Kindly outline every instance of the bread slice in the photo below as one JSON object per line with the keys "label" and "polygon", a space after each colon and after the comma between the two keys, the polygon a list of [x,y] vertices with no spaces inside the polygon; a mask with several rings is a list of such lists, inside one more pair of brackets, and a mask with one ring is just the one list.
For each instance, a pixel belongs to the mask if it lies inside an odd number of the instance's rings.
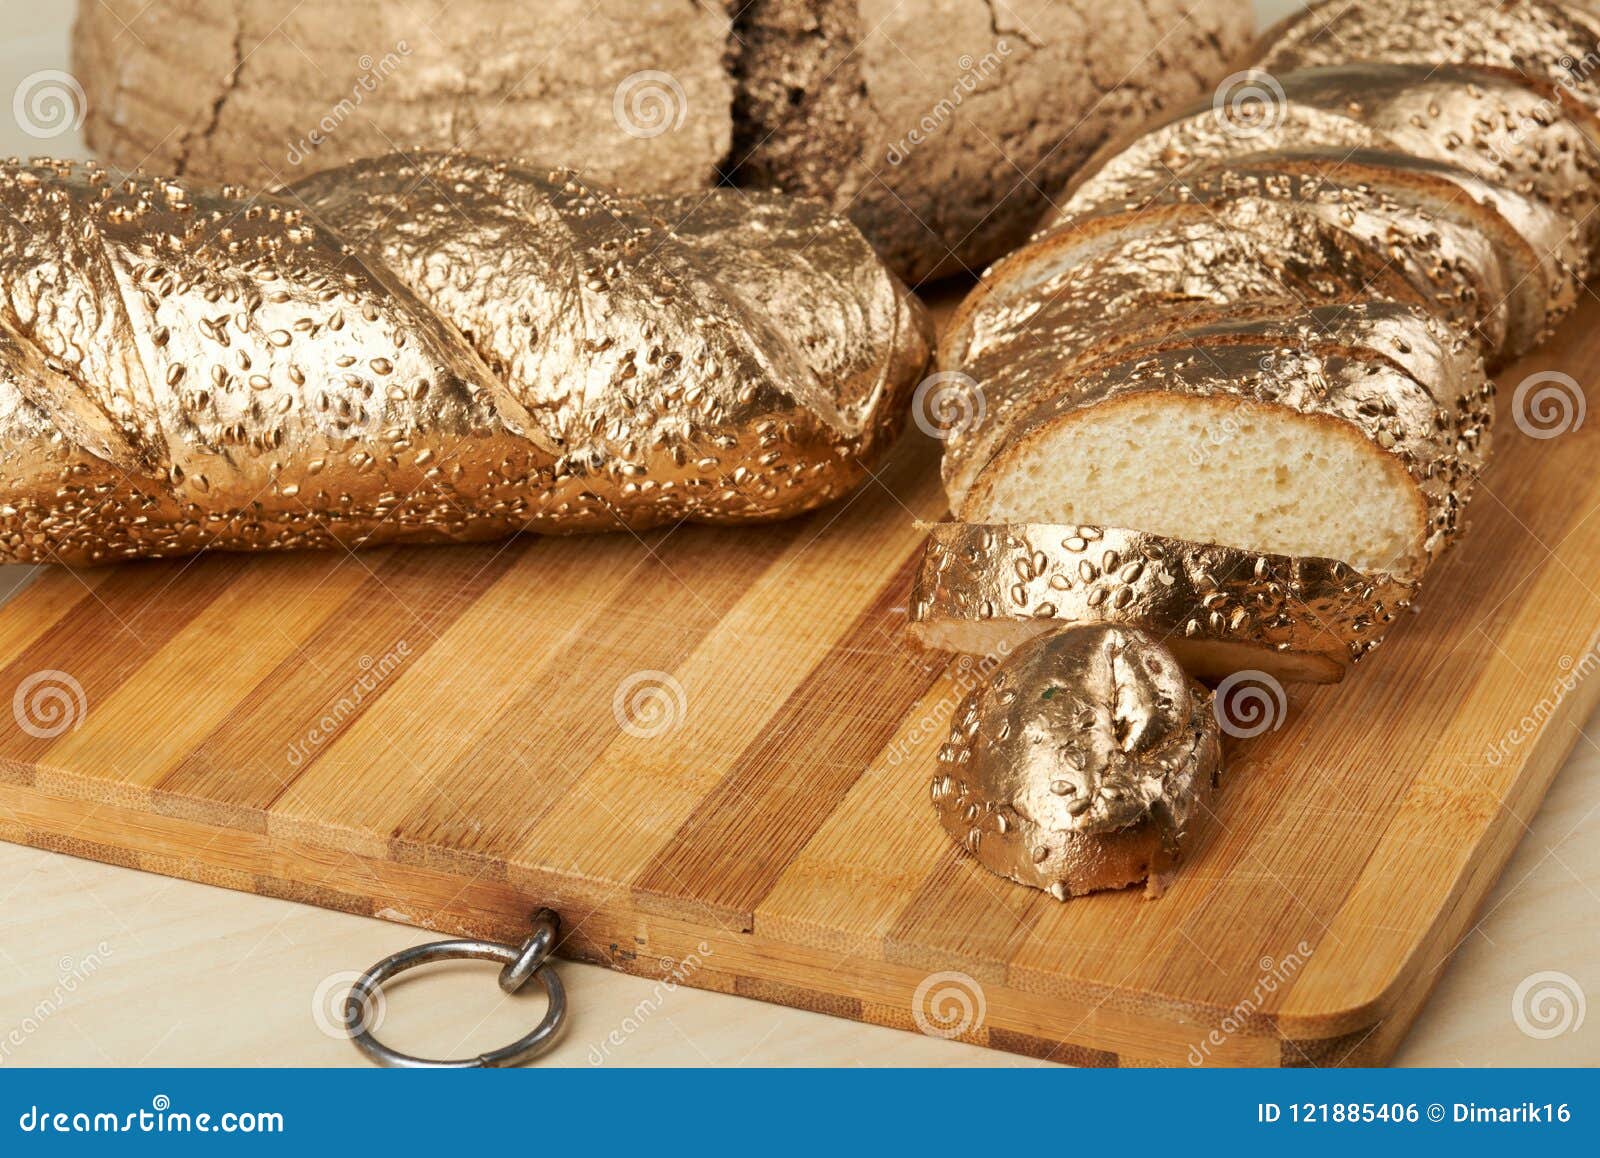
{"label": "bread slice", "polygon": [[1215,342],[1202,335],[1147,356],[1139,349],[1041,392],[1001,436],[956,513],[975,523],[1056,522],[1132,527],[1173,538],[1283,554],[1341,559],[1360,570],[1385,570],[1413,577],[1460,532],[1461,516],[1489,447],[1493,389],[1479,370],[1459,379],[1423,383],[1389,357],[1335,336],[1289,345],[1235,331]]}
{"label": "bread slice", "polygon": [[1593,66],[1600,43],[1600,19],[1575,5],[1533,0],[1326,0],[1267,29],[1260,39],[1260,67],[1275,76],[1317,66],[1367,62],[1437,66],[1454,65],[1492,71],[1556,101],[1600,114],[1600,71]]}
{"label": "bread slice", "polygon": [[1121,528],[1038,523],[998,525],[944,523],[933,527],[912,587],[909,634],[924,646],[973,655],[1003,656],[1040,634],[1093,623],[1137,627],[1169,646],[1186,671],[1212,681],[1243,670],[1263,671],[1284,682],[1332,683],[1341,680],[1349,666],[1371,651],[1415,595],[1416,583],[1384,572],[1363,573],[1338,560],[1261,553],[1165,537]]}
{"label": "bread slice", "polygon": [[[1249,320],[1297,316],[1309,305],[1385,300],[1422,306],[1425,299],[1399,267],[1326,223],[1273,204],[1210,207],[1178,203],[1074,222],[996,265],[958,309],[943,333],[939,357],[940,369],[969,375],[981,393],[983,420],[956,427],[947,438],[942,470],[953,509],[958,509],[976,473],[993,453],[1019,411],[1035,403],[1039,393],[1130,346],[1223,319]],[[1292,238],[1291,246],[1279,246],[1240,224],[1243,219],[1277,221],[1277,238]]]}
{"label": "bread slice", "polygon": [[1343,158],[1360,149],[1367,157],[1401,154],[1450,168],[1435,171],[1447,177],[1458,171],[1478,180],[1483,188],[1459,182],[1477,201],[1489,198],[1514,225],[1530,212],[1514,204],[1525,199],[1538,211],[1524,227],[1526,239],[1543,258],[1546,253],[1573,266],[1577,282],[1589,275],[1600,233],[1600,134],[1592,135],[1598,122],[1581,109],[1577,118],[1562,115],[1561,107],[1522,85],[1493,74],[1465,68],[1362,64],[1297,71],[1276,78],[1271,103],[1207,103],[1188,108],[1166,123],[1102,151],[1088,163],[1061,206],[1061,214],[1078,216],[1147,200],[1151,192],[1225,160],[1262,152],[1305,152]]}
{"label": "bread slice", "polygon": [[1059,901],[1094,891],[1146,883],[1148,894],[1159,895],[1178,859],[1188,830],[1206,809],[1222,768],[1220,723],[1211,692],[1185,674],[1170,651],[1140,631],[1098,626],[1060,632],[1030,641],[983,676],[955,709],[949,742],[941,749],[931,787],[932,801],[949,835],[988,869],[1017,882],[1047,891]]}

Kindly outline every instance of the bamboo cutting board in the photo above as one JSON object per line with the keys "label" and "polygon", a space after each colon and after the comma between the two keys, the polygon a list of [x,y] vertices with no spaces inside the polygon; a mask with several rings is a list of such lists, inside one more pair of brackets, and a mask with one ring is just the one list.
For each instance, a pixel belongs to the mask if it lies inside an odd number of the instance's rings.
{"label": "bamboo cutting board", "polygon": [[1282,727],[1233,746],[1223,793],[1173,889],[1159,902],[1124,892],[1058,903],[990,876],[957,853],[935,820],[926,789],[951,708],[977,670],[911,651],[901,638],[908,581],[926,521],[942,516],[934,445],[914,433],[853,501],[786,525],[738,532],[705,529],[448,548],[199,560],[44,574],[0,611],[0,697],[12,697],[12,718],[0,713],[0,837],[65,853],[448,931],[519,941],[531,910],[548,903],[563,915],[564,954],[638,973],[888,1025],[933,1030],[1020,1053],[1080,1064],[1374,1064],[1392,1053],[1600,698],[1594,642],[1600,623],[1599,423],[1542,440],[1506,421],[1514,386],[1534,371],[1566,371],[1582,382],[1600,354],[1600,307],[1593,303],[1552,345],[1502,377],[1500,448],[1473,511],[1474,531],[1435,574],[1423,607],[1345,686],[1296,690]]}

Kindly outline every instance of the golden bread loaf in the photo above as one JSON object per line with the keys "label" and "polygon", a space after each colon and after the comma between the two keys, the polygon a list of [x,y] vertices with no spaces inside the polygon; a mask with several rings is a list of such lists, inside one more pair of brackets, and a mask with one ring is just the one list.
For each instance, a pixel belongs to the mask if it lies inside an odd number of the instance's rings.
{"label": "golden bread loaf", "polygon": [[1527,352],[1573,307],[1595,265],[1600,217],[1600,17],[1548,0],[1326,0],[1267,34],[1260,68],[1237,72],[1212,99],[1100,152],[1027,246],[995,265],[957,312],[938,349],[941,372],[968,378],[970,420],[948,433],[941,467],[955,522],[934,527],[911,591],[909,634],[930,647],[1002,656],[957,710],[950,744],[940,754],[933,795],[945,827],[993,872],[1065,896],[1159,878],[1184,826],[1156,820],[1167,801],[1204,805],[1203,776],[1150,785],[1151,811],[1070,829],[1064,818],[1099,815],[1076,772],[1115,761],[1114,744],[1083,745],[1076,732],[1097,727],[1096,703],[1191,703],[1110,657],[1143,655],[1153,674],[1175,662],[1227,689],[1239,681],[1333,681],[1372,649],[1415,595],[1430,565],[1455,540],[1490,445],[1494,390],[1483,369]]}
{"label": "golden bread loaf", "polygon": [[627,199],[564,171],[550,173],[447,154],[365,161],[264,198],[52,161],[0,164],[0,555],[10,561],[87,564],[216,548],[246,550],[480,539],[518,533],[610,530],[686,520],[732,523],[788,517],[848,492],[897,433],[931,342],[924,312],[850,224],[815,203],[747,192]]}

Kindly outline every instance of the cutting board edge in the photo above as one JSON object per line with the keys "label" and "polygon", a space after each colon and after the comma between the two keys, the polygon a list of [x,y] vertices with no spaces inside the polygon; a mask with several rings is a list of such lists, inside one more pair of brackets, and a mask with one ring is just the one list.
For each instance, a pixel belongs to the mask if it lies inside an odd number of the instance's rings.
{"label": "cutting board edge", "polygon": [[[58,853],[220,887],[319,906],[447,934],[515,940],[534,908],[549,903],[580,929],[599,919],[602,928],[637,928],[647,941],[706,944],[706,931],[666,914],[637,908],[627,886],[595,890],[589,880],[550,878],[537,892],[521,873],[518,881],[483,877],[469,883],[458,875],[318,844],[284,850],[282,839],[169,814],[133,812],[124,804],[88,790],[95,778],[51,774],[53,790],[76,784],[84,791],[68,794],[19,782],[13,761],[0,761],[0,812],[28,818],[24,821],[0,819],[0,839]],[[1210,1027],[1190,1019],[1209,1012],[1219,1025],[1229,1010],[1164,1002],[1173,1017],[1141,1017],[1136,1032],[1086,1033],[1075,1039],[1048,1036],[1037,1015],[1041,1007],[1057,1011],[1051,1021],[1082,1027],[1098,1019],[1120,990],[1074,1002],[1054,994],[989,983],[984,990],[998,1017],[970,1040],[987,1046],[990,1031],[1005,1040],[997,1048],[1088,1064],[1183,1065],[1188,1054],[1176,1044],[1166,1050],[1149,1048],[1149,1035],[1188,1026],[1189,1037],[1202,1037]],[[911,994],[928,971],[896,962],[856,958],[877,976],[879,1002],[861,998],[858,989],[826,986],[827,973],[806,958],[829,951],[737,931],[721,950],[736,959],[747,954],[782,964],[791,976],[787,991],[754,974],[713,970],[683,979],[690,987],[737,993],[800,1008],[819,1008],[818,996],[872,1008],[841,1013],[858,1020],[910,1029]],[[1328,1036],[1302,1033],[1300,1026],[1237,1030],[1228,1034],[1236,1064],[1271,1065],[1303,1055],[1322,1054],[1345,1038],[1366,1036],[1384,1018],[1379,1014],[1372,1026]],[[621,937],[598,941],[586,934],[577,949],[564,945],[561,955],[658,981],[662,972],[636,963],[641,954],[623,950]],[[378,890],[354,887],[360,879],[404,881],[414,891],[425,881],[453,903],[430,913],[398,908]],[[294,856],[299,869],[321,861],[320,882],[293,880],[276,872],[273,859]],[[95,838],[102,824],[118,828],[118,844]],[[208,839],[183,841],[184,854],[176,855],[177,834],[193,838],[199,829]],[[1008,1010],[1013,998],[1028,1006],[1028,1015]],[[864,976],[858,969],[839,976],[858,983]],[[350,878],[340,876],[340,865],[353,865]]]}

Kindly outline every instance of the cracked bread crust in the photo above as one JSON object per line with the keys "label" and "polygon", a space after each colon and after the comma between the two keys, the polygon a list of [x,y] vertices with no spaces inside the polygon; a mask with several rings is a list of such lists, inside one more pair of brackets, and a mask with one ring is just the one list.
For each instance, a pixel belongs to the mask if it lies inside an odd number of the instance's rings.
{"label": "cracked bread crust", "polygon": [[897,270],[912,283],[979,268],[1021,242],[1077,167],[1113,132],[1203,95],[1249,39],[1249,6],[1229,0],[1143,0],[1094,9],[1084,2],[933,0],[909,6],[889,0],[754,0],[739,16],[740,34],[750,45],[742,58],[737,155],[744,180],[822,197],[851,216]]}
{"label": "cracked bread crust", "polygon": [[86,134],[93,149],[112,163],[264,189],[368,155],[458,147],[485,156],[526,156],[638,192],[690,192],[735,176],[738,184],[818,197],[854,221],[897,273],[910,282],[982,266],[1021,241],[1076,167],[1116,128],[1200,97],[1250,40],[1252,25],[1248,0],[1141,0],[1097,9],[1083,0],[764,0],[543,0],[535,6],[500,0],[452,0],[448,17],[419,32],[412,6],[381,0],[309,0],[287,15],[275,0],[108,0],[79,6],[74,66],[89,95]]}
{"label": "cracked bread crust", "polygon": [[99,0],[80,5],[74,35],[74,69],[88,96],[85,135],[95,153],[115,164],[261,190],[364,156],[454,148],[489,157],[531,156],[543,165],[580,167],[589,178],[650,192],[685,191],[714,185],[731,143],[733,84],[725,63],[732,22],[721,0],[544,0],[532,5],[498,0],[452,0],[439,18],[427,22],[428,8],[385,0],[314,0],[296,5],[269,0]]}

